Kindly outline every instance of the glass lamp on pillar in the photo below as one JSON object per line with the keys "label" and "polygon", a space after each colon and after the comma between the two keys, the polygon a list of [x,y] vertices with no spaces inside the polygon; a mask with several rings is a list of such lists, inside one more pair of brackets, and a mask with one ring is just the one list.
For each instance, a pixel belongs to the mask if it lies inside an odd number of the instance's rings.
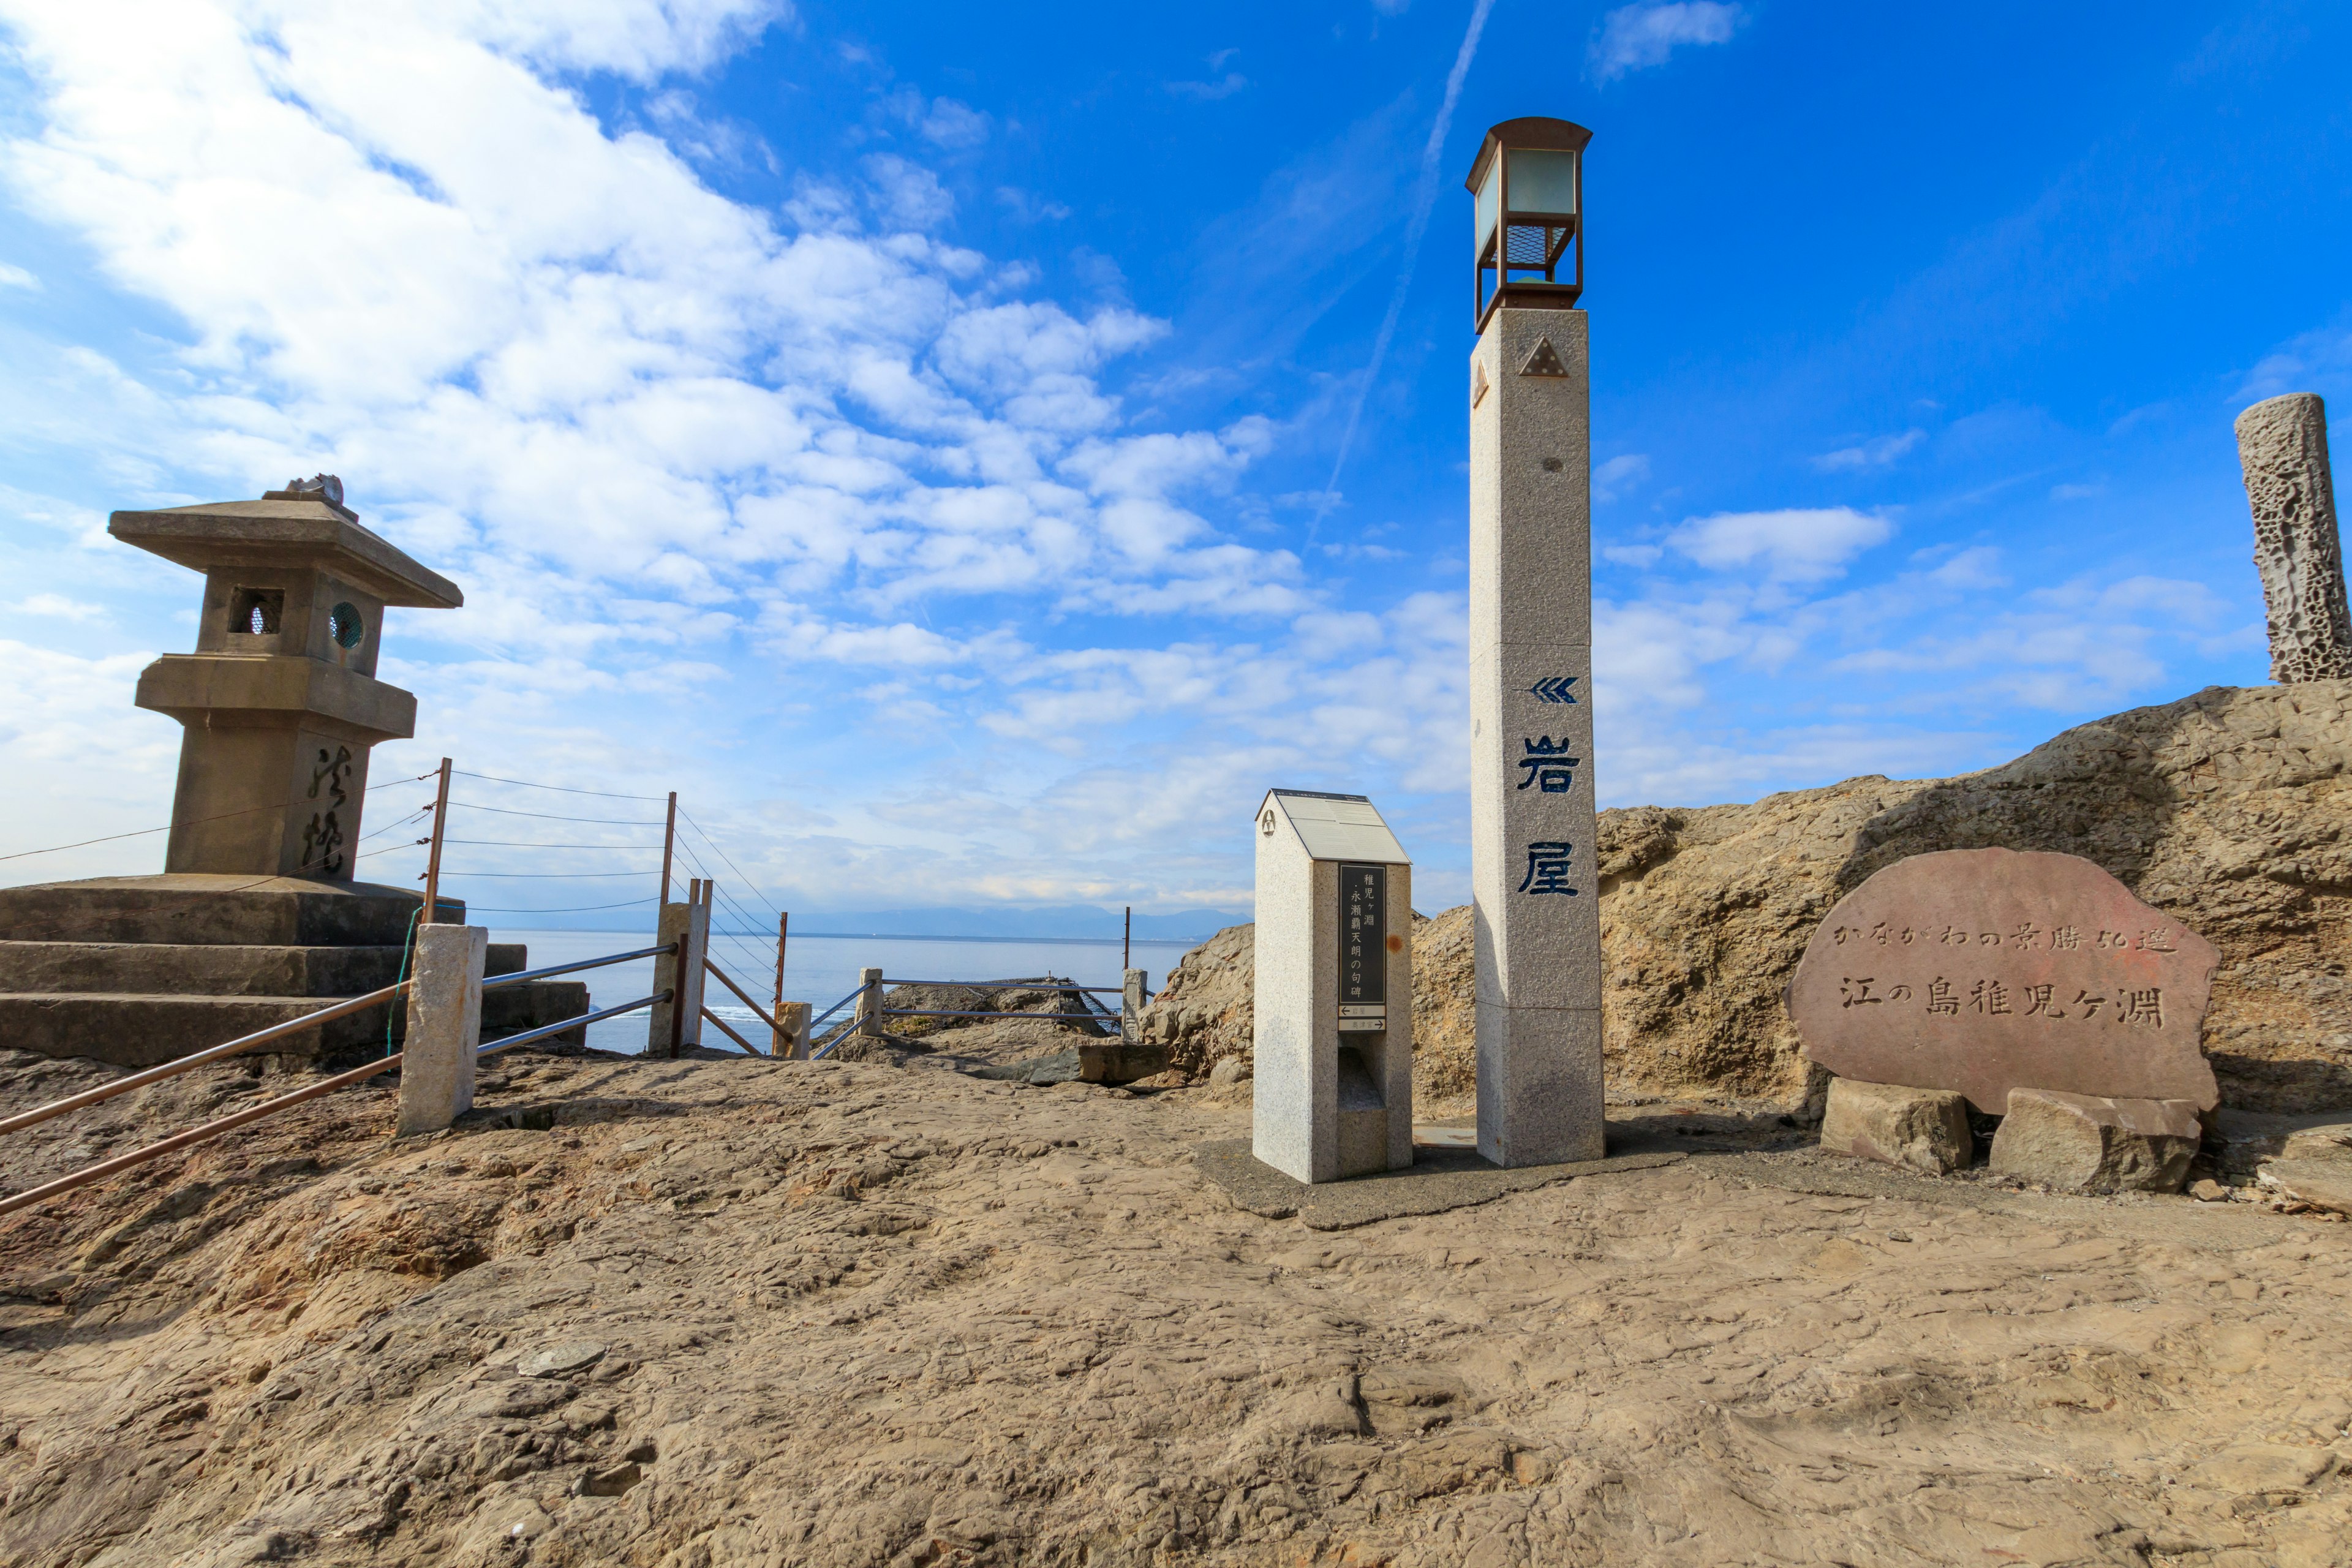
{"label": "glass lamp on pillar", "polygon": [[1475,262],[1474,300],[1476,329],[1483,331],[1494,309],[1506,302],[1517,308],[1567,309],[1575,307],[1582,289],[1581,155],[1593,132],[1562,119],[1527,117],[1497,123],[1487,132],[1465,185],[1475,195]]}

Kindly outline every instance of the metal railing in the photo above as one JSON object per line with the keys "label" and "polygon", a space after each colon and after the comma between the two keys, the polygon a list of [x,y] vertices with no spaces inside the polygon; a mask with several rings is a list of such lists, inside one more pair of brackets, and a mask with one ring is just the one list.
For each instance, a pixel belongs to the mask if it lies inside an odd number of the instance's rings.
{"label": "metal railing", "polygon": [[818,1026],[843,1008],[856,1002],[868,989],[862,984],[820,1014],[813,1016],[806,1026],[812,1042],[810,1059],[823,1059],[851,1036],[852,1031],[845,1030],[819,1048],[813,1044]]}
{"label": "metal railing", "polygon": [[0,1135],[29,1127],[65,1113],[178,1075],[207,1064],[383,1003],[404,992],[414,982],[404,980],[390,986],[351,998],[302,1016],[273,1026],[0,1121]]}
{"label": "metal railing", "polygon": [[[773,1040],[782,1042],[785,1032],[778,1018],[763,1008],[739,984],[706,955],[703,960],[703,968],[710,974],[715,976],[748,1007],[760,1021],[769,1026]],[[722,1018],[706,1006],[700,1008],[700,1016],[724,1032],[750,1055],[762,1055]]]}
{"label": "metal railing", "polygon": [[[856,1023],[892,1017],[967,1018],[981,1019],[1033,1018],[1044,1021],[1083,1022],[1107,1027],[1115,1035],[1122,1033],[1122,1018],[1093,1000],[1096,994],[1124,994],[1124,987],[1087,986],[1066,982],[1014,983],[880,978],[859,987],[809,1021],[807,1027],[813,1043],[819,1024],[870,993],[877,1005],[857,1015]],[[1076,1013],[1034,1013],[998,1010],[964,1010],[892,1008],[879,1005],[883,987],[911,985],[983,991],[997,990],[1041,991],[1076,995],[1083,1010]],[[860,1031],[853,1026],[810,1052],[810,1059],[823,1059]]]}
{"label": "metal railing", "polygon": [[[0,1199],[1,1216],[225,1133],[300,1103],[400,1067],[405,1051],[395,1052],[286,1094],[69,1173],[27,1191]],[[383,988],[43,1106],[0,1121],[0,1133],[19,1130],[371,1006],[385,1003],[415,984],[414,977]],[[675,991],[668,988],[634,1002],[535,1027],[476,1048],[477,1059],[672,999]],[[680,944],[675,942],[646,949],[484,980],[483,991],[544,977],[677,952]]]}

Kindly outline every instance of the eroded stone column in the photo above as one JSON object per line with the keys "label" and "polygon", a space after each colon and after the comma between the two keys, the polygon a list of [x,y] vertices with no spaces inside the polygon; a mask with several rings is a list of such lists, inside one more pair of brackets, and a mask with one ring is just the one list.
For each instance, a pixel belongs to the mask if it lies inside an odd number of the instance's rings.
{"label": "eroded stone column", "polygon": [[2269,399],[2247,408],[2234,422],[2240,457],[2255,531],[2254,557],[2265,595],[2273,680],[2283,684],[2352,677],[2352,636],[2328,457],[2324,402],[2318,395],[2304,392]]}

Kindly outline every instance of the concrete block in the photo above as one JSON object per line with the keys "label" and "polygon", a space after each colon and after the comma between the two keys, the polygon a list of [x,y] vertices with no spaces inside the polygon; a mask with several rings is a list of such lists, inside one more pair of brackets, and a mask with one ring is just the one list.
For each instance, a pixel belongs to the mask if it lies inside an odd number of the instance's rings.
{"label": "concrete block", "polygon": [[487,957],[488,933],[485,928],[436,924],[418,929],[406,1036],[403,1049],[396,1131],[402,1135],[441,1131],[472,1106],[481,1029],[482,982]]}
{"label": "concrete block", "polygon": [[2180,1192],[2202,1136],[2197,1107],[2188,1100],[2118,1099],[2017,1088],[2009,1092],[2006,1113],[1993,1141],[1990,1163],[1992,1173],[2072,1192]]}
{"label": "concrete block", "polygon": [[1965,1097],[1955,1091],[1916,1089],[1840,1079],[1832,1081],[1820,1135],[1821,1146],[1829,1151],[1874,1159],[1937,1175],[1969,1165],[1974,1150]]}
{"label": "concrete block", "polygon": [[775,1042],[774,1054],[798,1060],[809,1060],[810,1040],[809,1022],[814,1005],[806,1002],[785,1002],[778,1009],[777,1021],[781,1027],[781,1037]]}
{"label": "concrete block", "polygon": [[685,938],[688,956],[682,966],[676,954],[664,954],[655,960],[654,991],[671,991],[677,1002],[656,1002],[649,1008],[647,1055],[667,1057],[671,1049],[673,1005],[682,1014],[677,1033],[681,1050],[699,1046],[710,910],[707,903],[686,901],[661,905],[656,942],[666,944]]}

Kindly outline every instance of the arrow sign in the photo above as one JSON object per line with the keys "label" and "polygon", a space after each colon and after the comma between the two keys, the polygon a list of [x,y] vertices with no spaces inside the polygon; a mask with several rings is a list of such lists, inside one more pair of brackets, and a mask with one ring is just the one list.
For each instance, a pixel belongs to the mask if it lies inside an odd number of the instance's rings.
{"label": "arrow sign", "polygon": [[1528,689],[1540,701],[1557,704],[1574,704],[1577,700],[1567,689],[1579,679],[1574,677],[1554,677],[1542,679]]}

